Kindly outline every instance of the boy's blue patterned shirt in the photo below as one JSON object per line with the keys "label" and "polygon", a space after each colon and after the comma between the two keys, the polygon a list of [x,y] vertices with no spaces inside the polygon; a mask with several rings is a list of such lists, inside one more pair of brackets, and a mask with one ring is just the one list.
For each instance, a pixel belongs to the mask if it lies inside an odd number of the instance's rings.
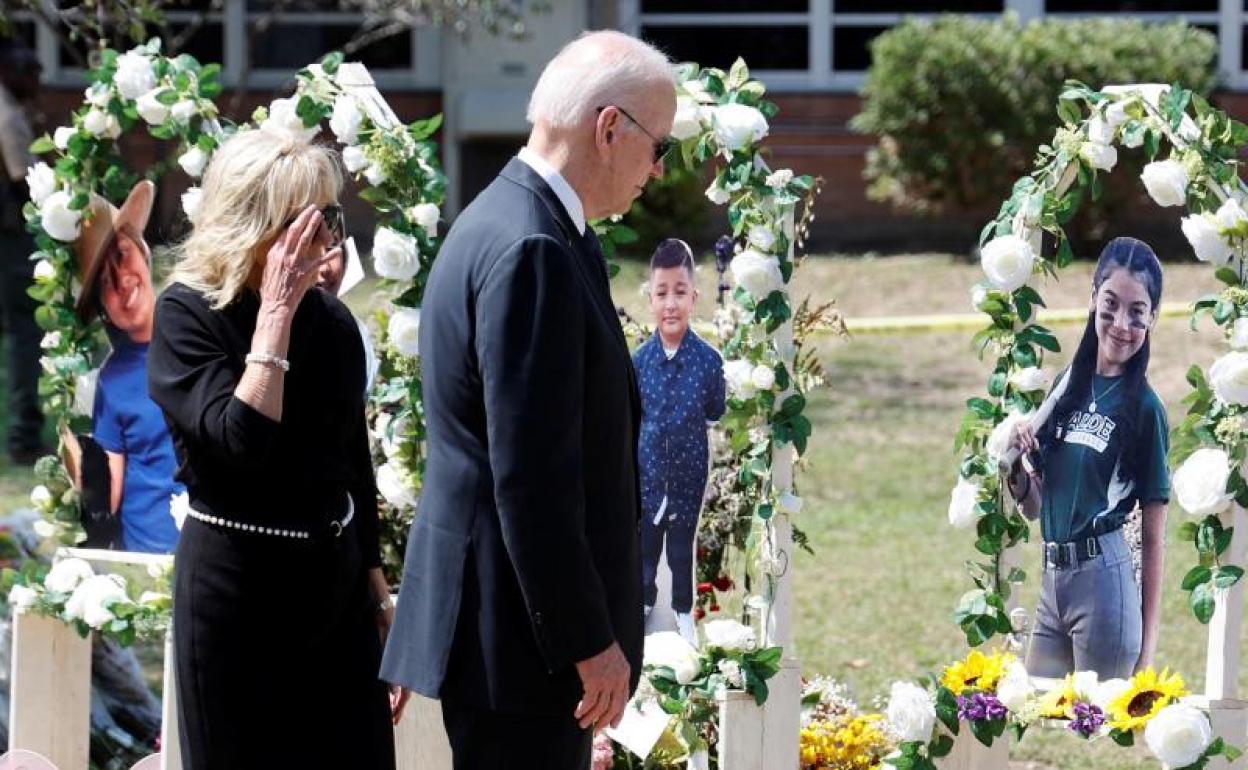
{"label": "boy's blue patterned shirt", "polygon": [[669,361],[657,332],[637,349],[633,356],[642,403],[642,418],[639,447],[643,512],[649,518],[654,518],[666,496],[668,501],[663,518],[697,519],[707,480],[709,456],[707,422],[718,420],[725,413],[725,383],[722,358],[716,349],[702,340],[691,330],[687,330],[675,355]]}

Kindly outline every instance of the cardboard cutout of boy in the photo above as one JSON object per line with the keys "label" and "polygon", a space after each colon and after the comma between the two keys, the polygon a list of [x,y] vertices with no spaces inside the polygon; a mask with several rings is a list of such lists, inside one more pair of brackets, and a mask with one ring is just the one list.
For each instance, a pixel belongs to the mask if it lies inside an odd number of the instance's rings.
{"label": "cardboard cutout of boy", "polygon": [[658,246],[651,260],[649,294],[656,331],[633,355],[642,402],[642,420],[639,447],[643,518],[641,526],[643,601],[648,616],[657,600],[656,574],[664,545],[672,577],[672,604],[678,631],[696,647],[693,607],[694,559],[696,534],[709,468],[708,424],[721,418],[726,408],[722,358],[716,349],[701,339],[690,327],[690,319],[697,296],[692,251],[680,239],[667,239]]}

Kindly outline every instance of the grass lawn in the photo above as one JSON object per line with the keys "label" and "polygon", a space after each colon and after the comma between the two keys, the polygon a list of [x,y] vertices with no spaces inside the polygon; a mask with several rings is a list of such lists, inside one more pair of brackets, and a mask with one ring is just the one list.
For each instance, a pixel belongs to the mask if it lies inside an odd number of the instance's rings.
{"label": "grass lawn", "polygon": [[[810,534],[815,556],[799,555],[796,562],[796,652],[807,673],[826,673],[848,682],[865,706],[877,701],[893,680],[933,671],[966,651],[964,639],[950,618],[954,602],[970,585],[961,564],[975,555],[969,536],[946,525],[946,507],[957,469],[952,439],[966,398],[983,392],[987,370],[969,348],[972,330],[820,340],[820,349],[831,380],[829,388],[813,395],[809,409],[816,428],[799,488],[807,504],[797,523]],[[795,294],[835,300],[846,317],[970,312],[969,289],[982,275],[977,266],[942,254],[873,259],[812,257],[798,270]],[[1189,544],[1174,543],[1168,554],[1163,625],[1157,660],[1182,672],[1195,692],[1203,686],[1206,631],[1188,613],[1178,583],[1195,556]],[[1206,366],[1223,350],[1209,324],[1196,334],[1188,331],[1186,320],[1170,319],[1157,328],[1150,377],[1176,424],[1187,387],[1182,375],[1192,362]],[[1061,768],[1156,768],[1145,749],[1125,750],[1109,745],[1090,747],[1062,733],[1036,731],[1014,753],[1015,759]],[[1195,265],[1170,267],[1166,275],[1167,301],[1188,301],[1215,287],[1210,270]],[[1060,284],[1039,287],[1053,309],[1078,307],[1088,300],[1090,265],[1069,268]],[[642,322],[649,323],[647,304],[638,288],[645,275],[641,265],[626,261],[613,285],[617,301]],[[26,505],[31,474],[0,459],[0,506]],[[701,268],[699,314],[708,315],[714,301],[715,270]],[[1038,576],[1037,548],[1029,548],[1024,605],[1033,606]],[[1073,350],[1078,327],[1065,326],[1055,329],[1064,346]],[[351,297],[357,313],[367,304],[367,286]],[[1169,529],[1174,532],[1184,515],[1172,506]],[[1065,359],[1051,358],[1047,368],[1054,373]]]}

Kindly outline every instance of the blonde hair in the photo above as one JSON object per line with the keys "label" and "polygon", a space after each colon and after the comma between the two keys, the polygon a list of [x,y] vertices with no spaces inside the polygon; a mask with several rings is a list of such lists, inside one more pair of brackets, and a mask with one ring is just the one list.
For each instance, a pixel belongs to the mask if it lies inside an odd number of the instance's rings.
{"label": "blonde hair", "polygon": [[264,130],[245,130],[228,139],[215,153],[203,176],[201,202],[192,219],[193,230],[179,248],[172,279],[202,293],[216,310],[228,305],[238,297],[262,255],[259,247],[274,241],[288,222],[308,205],[337,198],[344,182],[335,151],[331,149]]}

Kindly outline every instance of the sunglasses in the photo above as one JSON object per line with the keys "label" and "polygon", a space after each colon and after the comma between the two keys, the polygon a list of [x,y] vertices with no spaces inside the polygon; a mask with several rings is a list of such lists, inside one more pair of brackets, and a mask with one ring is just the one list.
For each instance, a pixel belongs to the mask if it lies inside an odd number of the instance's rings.
{"label": "sunglasses", "polygon": [[[652,133],[626,110],[616,105],[608,105],[614,107],[647,136],[653,141],[653,163],[658,163],[668,154],[677,142],[671,137],[658,138]],[[598,113],[602,112],[607,106],[596,107]]]}
{"label": "sunglasses", "polygon": [[[345,240],[345,215],[342,205],[334,203],[320,209],[324,224],[333,237],[331,248],[341,245]],[[283,229],[289,228],[297,220],[297,215],[284,222]]]}

